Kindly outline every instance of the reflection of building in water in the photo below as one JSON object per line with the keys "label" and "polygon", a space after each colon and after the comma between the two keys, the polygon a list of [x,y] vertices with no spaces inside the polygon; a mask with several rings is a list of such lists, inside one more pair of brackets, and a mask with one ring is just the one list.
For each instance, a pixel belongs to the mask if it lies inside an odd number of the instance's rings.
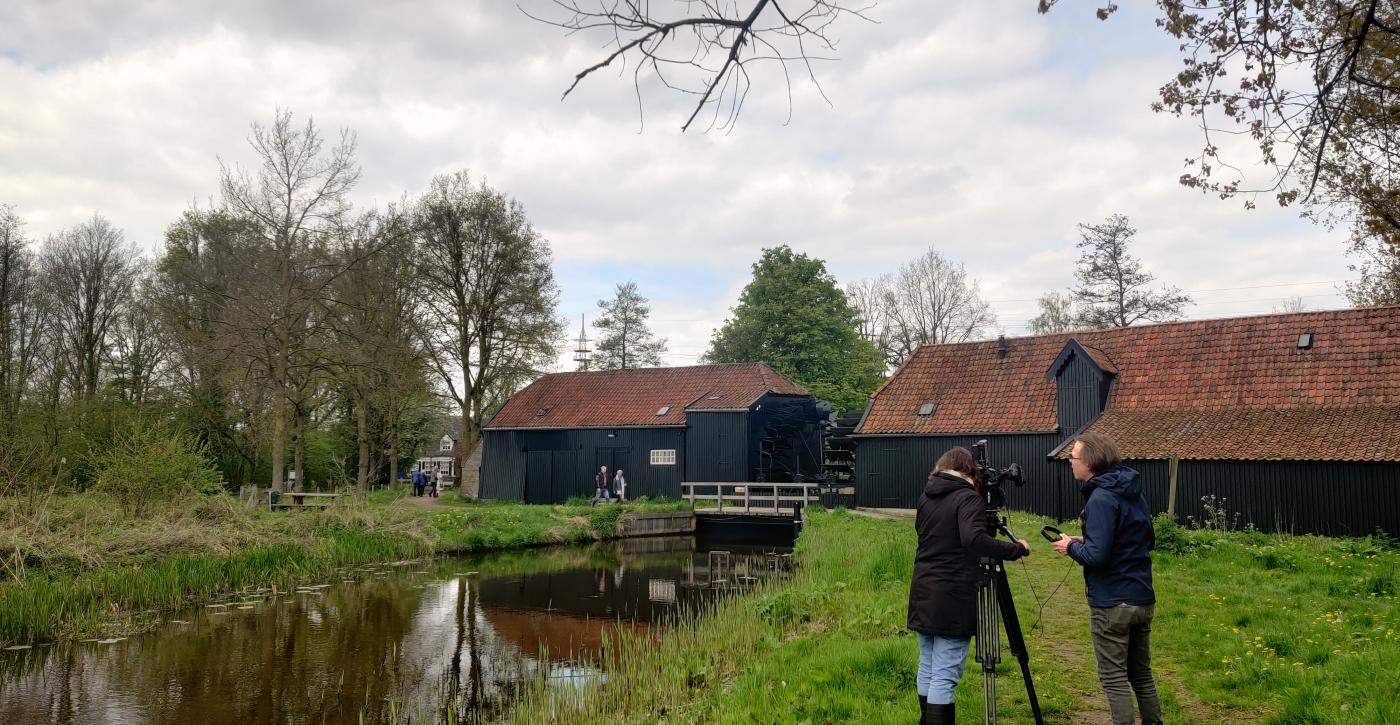
{"label": "reflection of building in water", "polygon": [[676,600],[677,581],[670,579],[650,579],[648,582],[648,598],[652,601],[673,604]]}
{"label": "reflection of building in water", "polygon": [[[534,574],[477,580],[467,577],[434,582],[398,575],[327,587],[314,594],[287,595],[249,609],[205,608],[176,615],[187,622],[111,644],[72,643],[20,653],[0,652],[0,721],[3,725],[117,723],[228,725],[258,722],[359,722],[388,722],[390,701],[411,712],[422,708],[432,722],[445,719],[444,702],[462,722],[501,719],[521,686],[547,665],[554,681],[599,675],[592,667],[611,628],[646,627],[745,584],[745,576],[772,570],[774,557],[733,549],[725,583],[708,575],[708,552],[694,552],[687,538],[579,550],[571,562],[592,561],[598,565]],[[677,553],[631,555],[627,548],[679,548]]]}

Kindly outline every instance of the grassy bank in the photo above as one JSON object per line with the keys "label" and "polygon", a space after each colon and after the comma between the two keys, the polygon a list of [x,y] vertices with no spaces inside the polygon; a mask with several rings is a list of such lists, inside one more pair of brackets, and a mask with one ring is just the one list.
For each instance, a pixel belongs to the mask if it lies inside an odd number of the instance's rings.
{"label": "grassy bank", "polygon": [[[721,603],[706,616],[660,640],[626,638],[612,644],[615,664],[608,684],[569,692],[540,685],[527,695],[516,714],[522,722],[718,722],[907,723],[914,719],[915,640],[903,630],[914,539],[909,521],[877,521],[841,512],[817,513],[798,543],[799,573],[752,596]],[[1396,572],[1400,554],[1386,542],[1185,530],[1166,526],[1155,559],[1159,602],[1153,634],[1154,660],[1168,723],[1268,722],[1301,723],[1400,722],[1400,680],[1374,677],[1400,664]],[[1096,679],[1080,571],[1036,539],[1034,556],[1008,570],[1029,645],[1042,708],[1050,723],[1107,722],[1106,706]],[[1003,722],[1030,722],[1030,712],[1014,661],[1004,648],[999,685]],[[980,712],[980,672],[971,660],[956,698],[967,719]],[[1012,528],[1031,535],[1042,523],[1032,516],[1015,516]]]}
{"label": "grassy bank", "polygon": [[130,516],[103,494],[85,494],[48,499],[40,505],[0,498],[0,646],[140,630],[159,612],[196,604],[236,590],[275,586],[286,588],[344,566],[440,554],[588,541],[613,536],[623,511],[676,509],[681,504],[660,502],[594,507],[584,505],[540,506],[443,498],[435,502],[407,499],[397,492],[378,492],[366,498],[345,496],[323,511],[271,512],[245,509],[228,496],[200,497],[154,506],[139,518]]}

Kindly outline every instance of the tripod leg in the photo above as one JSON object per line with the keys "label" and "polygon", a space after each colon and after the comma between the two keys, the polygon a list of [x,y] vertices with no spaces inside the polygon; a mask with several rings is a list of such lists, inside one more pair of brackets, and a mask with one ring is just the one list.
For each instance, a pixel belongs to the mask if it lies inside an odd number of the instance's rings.
{"label": "tripod leg", "polygon": [[1043,725],[1043,720],[1029,665],[1029,654],[1012,597],[1005,569],[999,566],[996,570],[995,587],[997,591],[996,599],[1006,628],[1009,646],[1019,663],[1036,725]]}
{"label": "tripod leg", "polygon": [[982,573],[977,596],[976,661],[982,666],[983,678],[984,725],[993,725],[997,722],[996,707],[996,668],[1000,661],[1000,634],[998,597],[999,588],[996,584],[1001,565],[994,560],[986,559],[981,561]]}

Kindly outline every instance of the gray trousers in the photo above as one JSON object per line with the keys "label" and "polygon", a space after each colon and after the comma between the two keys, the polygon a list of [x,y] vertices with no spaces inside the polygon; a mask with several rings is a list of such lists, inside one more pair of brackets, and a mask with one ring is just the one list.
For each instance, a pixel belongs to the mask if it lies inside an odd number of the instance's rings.
{"label": "gray trousers", "polygon": [[1107,697],[1113,725],[1134,725],[1134,694],[1144,725],[1158,725],[1162,724],[1160,705],[1151,668],[1149,641],[1154,605],[1120,604],[1114,607],[1091,607],[1091,636],[1097,661],[1098,674]]}

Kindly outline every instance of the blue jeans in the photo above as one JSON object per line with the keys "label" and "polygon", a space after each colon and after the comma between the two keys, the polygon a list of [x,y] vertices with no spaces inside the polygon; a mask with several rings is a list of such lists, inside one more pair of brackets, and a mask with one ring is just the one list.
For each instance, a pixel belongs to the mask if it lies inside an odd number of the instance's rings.
{"label": "blue jeans", "polygon": [[920,656],[917,678],[918,694],[931,704],[949,704],[954,702],[954,690],[963,673],[967,655],[971,644],[971,638],[944,637],[916,633],[919,642]]}

